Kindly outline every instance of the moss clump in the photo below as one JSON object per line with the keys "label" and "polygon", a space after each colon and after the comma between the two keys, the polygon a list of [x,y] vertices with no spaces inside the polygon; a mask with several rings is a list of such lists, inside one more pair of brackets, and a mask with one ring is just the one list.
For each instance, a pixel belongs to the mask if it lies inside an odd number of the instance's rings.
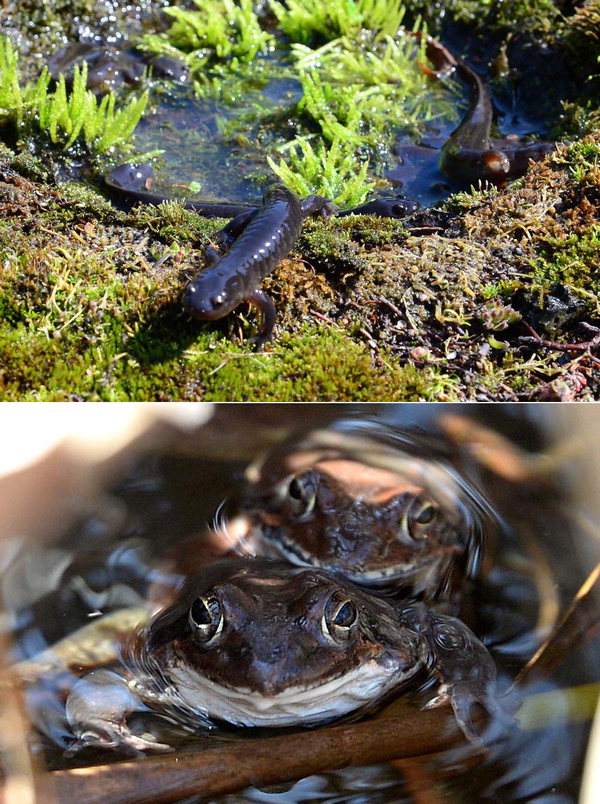
{"label": "moss clump", "polygon": [[329,198],[342,207],[358,205],[367,199],[374,186],[374,182],[367,181],[368,162],[364,161],[357,172],[356,146],[341,133],[337,133],[329,147],[319,141],[314,149],[307,138],[299,137],[286,146],[286,159],[280,159],[278,163],[269,156],[266,160],[273,171],[287,187],[301,196],[305,196],[314,193]]}
{"label": "moss clump", "polygon": [[184,52],[186,62],[194,72],[200,71],[205,64],[215,58],[223,60],[233,56],[243,62],[252,62],[258,53],[267,51],[273,42],[273,36],[262,29],[254,9],[252,0],[241,0],[237,3],[232,0],[194,0],[198,10],[192,11],[173,6],[165,9],[165,13],[176,20],[165,34],[148,34],[142,38],[142,46],[149,50],[161,53]]}
{"label": "moss clump", "polygon": [[280,28],[292,41],[305,43],[316,37],[327,40],[346,35],[358,37],[363,30],[376,30],[386,34],[395,35],[400,27],[405,14],[405,8],[399,0],[346,0],[330,0],[326,4],[316,0],[290,0],[284,5],[275,0],[271,0],[271,8],[278,19]]}
{"label": "moss clump", "polygon": [[561,3],[550,0],[438,0],[434,3],[427,3],[424,10],[423,4],[407,0],[406,7],[415,14],[425,14],[429,25],[441,25],[443,19],[449,17],[459,22],[492,32],[503,33],[515,31],[548,40],[554,40],[561,20]]}
{"label": "moss clump", "polygon": [[268,400],[288,401],[311,400],[331,401],[408,400],[416,401],[429,398],[433,384],[431,371],[419,372],[412,366],[401,367],[393,358],[384,356],[374,365],[369,349],[363,344],[349,341],[343,332],[332,330],[324,331],[306,325],[298,336],[283,336],[274,347],[273,353],[261,355],[246,355],[245,359],[233,352],[209,381],[204,398],[215,401],[236,399],[245,401]]}
{"label": "moss clump", "polygon": [[60,144],[66,151],[78,140],[82,140],[90,150],[99,154],[112,150],[115,146],[126,144],[142,116],[148,101],[147,93],[131,98],[126,105],[117,109],[115,95],[111,91],[100,102],[87,87],[87,64],[74,70],[72,89],[67,93],[64,76],[61,75],[55,90],[49,91],[51,79],[46,67],[35,83],[30,82],[22,86],[19,74],[18,56],[7,39],[0,37],[0,119],[4,124],[11,123],[16,127],[19,136],[24,136],[35,126],[54,144]]}

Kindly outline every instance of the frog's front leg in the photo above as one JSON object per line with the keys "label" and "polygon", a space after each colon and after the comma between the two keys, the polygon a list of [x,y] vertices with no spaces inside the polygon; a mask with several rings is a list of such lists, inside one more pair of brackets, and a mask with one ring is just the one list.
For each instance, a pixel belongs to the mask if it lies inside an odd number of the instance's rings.
{"label": "frog's front leg", "polygon": [[152,735],[138,736],[132,733],[127,723],[127,717],[134,712],[147,709],[144,704],[128,685],[127,680],[114,671],[102,669],[89,673],[75,683],[66,701],[66,713],[68,722],[76,738],[65,754],[71,756],[87,746],[91,746],[121,751],[133,755],[139,755],[143,750],[166,751],[172,750],[171,746],[157,742]]}
{"label": "frog's front leg", "polygon": [[450,702],[457,721],[466,737],[475,742],[480,742],[480,736],[471,719],[471,709],[474,704],[480,704],[492,716],[507,720],[508,716],[498,703],[496,696],[496,666],[487,649],[467,626],[456,618],[435,613],[425,607],[413,606],[402,615],[406,625],[418,631],[425,642],[428,665],[440,684],[437,696],[428,703],[426,708],[432,708]]}

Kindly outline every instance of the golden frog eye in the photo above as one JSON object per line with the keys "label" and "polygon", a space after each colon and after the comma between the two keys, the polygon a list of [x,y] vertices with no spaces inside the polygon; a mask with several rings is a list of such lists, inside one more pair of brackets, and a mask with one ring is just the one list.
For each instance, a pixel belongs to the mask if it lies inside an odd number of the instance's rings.
{"label": "golden frog eye", "polygon": [[213,595],[197,597],[190,607],[189,616],[189,621],[194,637],[203,644],[207,645],[214,641],[222,631],[224,623],[224,618],[222,609],[219,601],[217,597]]}
{"label": "golden frog eye", "polygon": [[423,540],[427,538],[429,534],[430,526],[435,522],[438,512],[437,506],[429,500],[418,496],[409,507],[407,514],[407,527],[409,535],[416,540]]}
{"label": "golden frog eye", "polygon": [[356,624],[358,620],[358,611],[355,603],[351,600],[338,592],[334,592],[326,603],[321,621],[321,628],[325,636],[338,642],[342,642],[348,639],[352,629]]}
{"label": "golden frog eye", "polygon": [[315,506],[317,490],[317,480],[315,475],[312,471],[308,471],[302,474],[294,476],[289,480],[287,491],[287,500],[289,509],[295,518],[299,520],[310,515]]}

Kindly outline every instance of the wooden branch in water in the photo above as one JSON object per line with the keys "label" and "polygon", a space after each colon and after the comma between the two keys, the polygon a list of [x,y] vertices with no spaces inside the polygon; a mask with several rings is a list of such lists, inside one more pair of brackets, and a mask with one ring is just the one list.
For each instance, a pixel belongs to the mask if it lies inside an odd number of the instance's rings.
{"label": "wooden branch in water", "polygon": [[398,707],[394,706],[395,714],[356,724],[334,726],[277,737],[237,741],[202,750],[188,751],[108,765],[52,772],[49,776],[59,801],[76,801],[80,804],[98,804],[109,801],[113,804],[166,804],[191,796],[213,796],[240,790],[252,785],[262,786],[296,780],[305,776],[350,766],[359,766],[442,751],[464,739],[449,708],[421,711],[405,705],[400,716]]}
{"label": "wooden branch in water", "polygon": [[[263,786],[297,780],[306,776],[342,768],[394,761],[404,768],[407,762],[427,763],[464,739],[449,707],[420,711],[398,700],[386,712],[385,716],[361,723],[327,727],[278,737],[237,740],[205,749],[189,749],[167,755],[105,765],[51,772],[45,776],[57,801],[76,801],[80,804],[99,804],[109,800],[114,804],[167,804],[191,796],[214,796],[238,791],[250,786]],[[589,721],[593,715],[600,691],[600,684],[587,685],[525,696],[517,717],[521,728],[528,731],[547,728],[550,724]],[[470,747],[472,761],[486,750],[484,744]],[[481,715],[475,713],[474,722],[482,727]],[[552,706],[555,694],[560,696],[559,706]]]}
{"label": "wooden branch in water", "polygon": [[572,603],[549,637],[519,673],[515,681],[515,685],[522,685],[537,677],[550,675],[572,652],[581,648],[600,631],[600,562],[581,587]]}

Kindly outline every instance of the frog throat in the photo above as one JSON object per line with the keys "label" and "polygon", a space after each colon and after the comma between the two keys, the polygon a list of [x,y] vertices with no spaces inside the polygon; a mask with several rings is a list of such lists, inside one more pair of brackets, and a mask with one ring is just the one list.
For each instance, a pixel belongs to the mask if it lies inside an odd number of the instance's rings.
{"label": "frog throat", "polygon": [[169,675],[181,703],[205,716],[241,726],[254,726],[273,727],[293,725],[299,722],[308,725],[339,717],[372,703],[389,691],[414,675],[420,666],[418,662],[409,669],[394,668],[389,661],[383,662],[373,659],[340,676],[312,685],[297,685],[291,686],[276,694],[265,694],[247,687],[236,687],[226,686],[205,677],[186,665],[177,663],[169,668]]}
{"label": "frog throat", "polygon": [[275,530],[276,535],[272,535],[264,528],[259,536],[272,545],[289,561],[298,566],[309,566],[329,571],[341,573],[350,580],[359,584],[374,585],[414,578],[421,575],[436,575],[440,568],[440,564],[449,557],[444,555],[427,556],[422,559],[369,570],[362,569],[358,566],[340,566],[339,558],[328,561],[322,561],[311,553],[302,549],[298,544],[282,535],[280,530]]}

